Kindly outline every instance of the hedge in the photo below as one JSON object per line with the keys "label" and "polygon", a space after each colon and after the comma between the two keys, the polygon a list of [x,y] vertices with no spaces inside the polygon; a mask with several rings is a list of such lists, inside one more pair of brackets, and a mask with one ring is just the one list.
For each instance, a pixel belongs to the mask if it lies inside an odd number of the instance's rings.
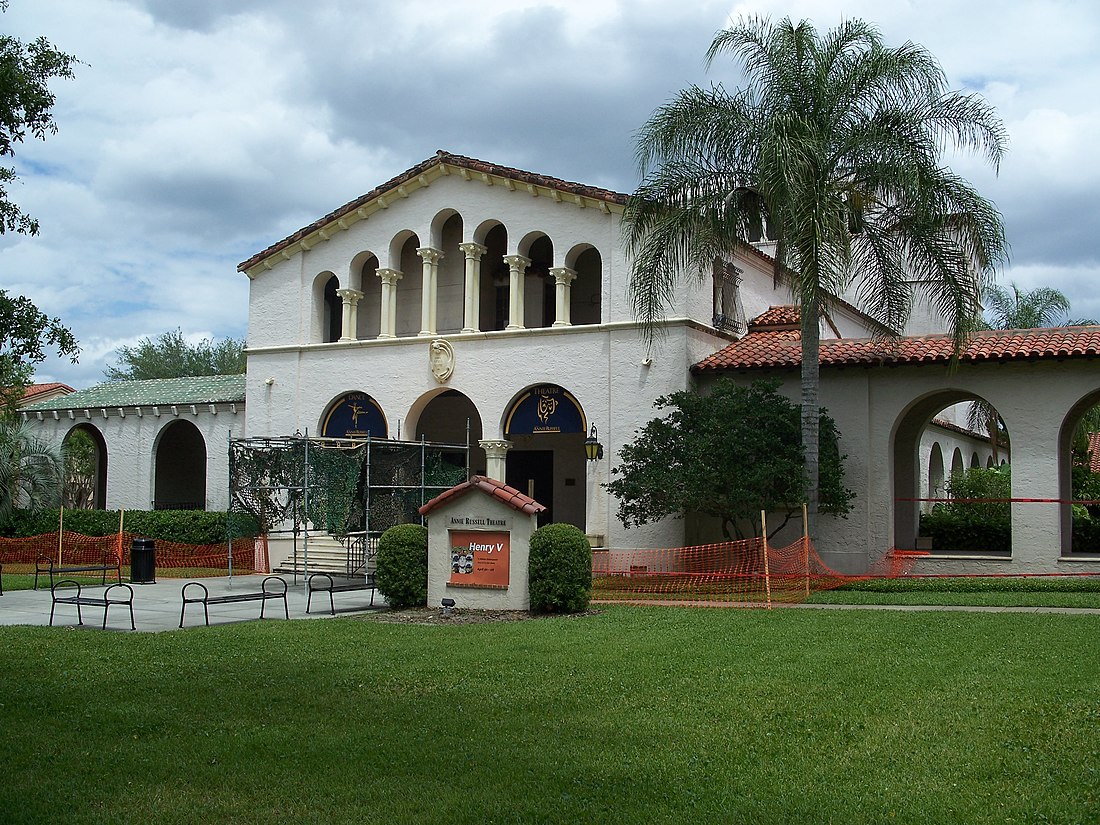
{"label": "hedge", "polygon": [[[259,534],[258,521],[249,514],[238,512],[183,510],[160,510],[152,511],[126,510],[123,527],[126,532],[150,538],[189,544],[214,544],[230,538],[253,537]],[[53,533],[59,528],[59,512],[56,508],[38,511],[15,510],[9,519],[0,523],[0,537],[17,538]],[[116,534],[119,528],[119,510],[77,510],[73,509],[64,512],[64,530],[88,536],[104,536]]]}

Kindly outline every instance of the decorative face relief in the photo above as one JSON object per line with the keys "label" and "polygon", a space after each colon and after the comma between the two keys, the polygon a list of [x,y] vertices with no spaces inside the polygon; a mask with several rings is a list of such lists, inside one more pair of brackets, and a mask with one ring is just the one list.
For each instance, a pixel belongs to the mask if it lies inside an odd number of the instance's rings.
{"label": "decorative face relief", "polygon": [[453,372],[455,363],[455,357],[453,349],[450,343],[442,338],[431,341],[429,352],[429,364],[431,371],[439,384],[447,383]]}

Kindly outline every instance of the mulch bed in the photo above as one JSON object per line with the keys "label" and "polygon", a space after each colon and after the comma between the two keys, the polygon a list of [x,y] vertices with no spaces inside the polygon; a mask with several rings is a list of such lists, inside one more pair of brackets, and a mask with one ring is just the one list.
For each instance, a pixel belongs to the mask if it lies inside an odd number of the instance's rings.
{"label": "mulch bed", "polygon": [[444,626],[488,623],[495,622],[511,622],[552,618],[579,618],[598,615],[600,611],[591,609],[580,613],[568,614],[535,614],[525,611],[454,609],[451,616],[444,616],[442,609],[423,607],[402,609],[385,609],[357,615],[356,619],[394,623]]}

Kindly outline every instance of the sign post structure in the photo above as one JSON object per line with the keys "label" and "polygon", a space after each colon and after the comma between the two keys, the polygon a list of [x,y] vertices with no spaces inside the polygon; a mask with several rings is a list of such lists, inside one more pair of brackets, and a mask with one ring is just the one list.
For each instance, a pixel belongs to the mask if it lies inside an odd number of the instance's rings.
{"label": "sign post structure", "polygon": [[546,509],[533,499],[498,480],[475,475],[470,480],[442,493],[420,508],[420,513],[428,518],[428,606],[441,605],[445,598],[461,609],[490,610],[530,610],[528,567],[530,538],[537,526],[537,514]]}

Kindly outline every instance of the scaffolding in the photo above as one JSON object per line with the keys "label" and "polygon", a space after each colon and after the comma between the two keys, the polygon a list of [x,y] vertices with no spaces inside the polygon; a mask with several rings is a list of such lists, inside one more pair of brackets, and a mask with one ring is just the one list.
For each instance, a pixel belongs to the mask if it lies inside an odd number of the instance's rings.
{"label": "scaffolding", "polygon": [[[301,435],[229,439],[230,511],[244,511],[257,518],[263,536],[291,535],[294,581],[297,585],[300,568],[304,577],[314,572],[336,573],[350,578],[367,577],[372,571],[378,537],[389,527],[404,523],[424,523],[418,508],[440,493],[469,479],[470,451],[468,423],[466,444],[380,439],[346,439]],[[309,562],[310,536],[329,535],[345,547],[347,562],[340,571]],[[230,545],[230,577],[232,573],[232,549]],[[299,568],[299,542],[303,552]]]}

